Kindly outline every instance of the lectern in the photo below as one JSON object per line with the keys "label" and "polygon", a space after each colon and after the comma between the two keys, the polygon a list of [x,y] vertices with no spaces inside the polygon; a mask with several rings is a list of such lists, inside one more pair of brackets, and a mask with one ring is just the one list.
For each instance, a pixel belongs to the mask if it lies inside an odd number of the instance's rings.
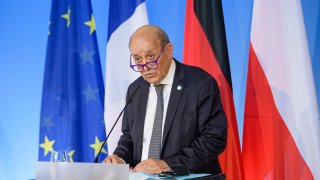
{"label": "lectern", "polygon": [[87,179],[94,180],[117,180],[121,179],[122,180],[129,179],[129,164],[114,164],[92,163],[80,163],[58,162],[36,162],[36,179],[39,180],[89,180]]}

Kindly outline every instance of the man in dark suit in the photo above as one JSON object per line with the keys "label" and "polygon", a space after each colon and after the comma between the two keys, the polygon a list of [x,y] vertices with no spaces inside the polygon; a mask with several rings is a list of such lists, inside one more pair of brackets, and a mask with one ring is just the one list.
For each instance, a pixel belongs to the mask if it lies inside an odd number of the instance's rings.
{"label": "man in dark suit", "polygon": [[218,155],[225,149],[226,144],[227,124],[225,115],[220,98],[220,94],[218,86],[214,78],[200,68],[184,65],[172,58],[173,46],[170,42],[165,32],[158,27],[148,25],[140,27],[131,37],[129,45],[131,53],[130,65],[133,70],[141,73],[141,76],[130,85],[127,92],[127,101],[137,89],[137,94],[134,100],[130,103],[125,111],[122,122],[122,130],[123,134],[120,138],[118,145],[113,154],[107,157],[104,161],[106,163],[128,163],[134,170],[153,174],[170,170],[175,167],[182,166],[195,173],[204,173],[217,174],[221,171],[218,159]]}

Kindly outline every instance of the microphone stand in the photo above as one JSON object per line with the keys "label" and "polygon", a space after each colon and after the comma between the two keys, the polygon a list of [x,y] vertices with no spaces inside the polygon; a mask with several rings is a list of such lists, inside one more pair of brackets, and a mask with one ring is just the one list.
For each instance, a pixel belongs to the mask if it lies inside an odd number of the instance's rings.
{"label": "microphone stand", "polygon": [[98,159],[100,154],[102,150],[110,135],[118,121],[126,108],[133,100],[136,95],[137,93],[138,95],[138,90],[140,90],[140,85],[133,93],[131,97],[125,105],[124,107],[117,118],[111,129],[106,138],[101,146],[101,147],[94,161],[94,163],[98,163]]}

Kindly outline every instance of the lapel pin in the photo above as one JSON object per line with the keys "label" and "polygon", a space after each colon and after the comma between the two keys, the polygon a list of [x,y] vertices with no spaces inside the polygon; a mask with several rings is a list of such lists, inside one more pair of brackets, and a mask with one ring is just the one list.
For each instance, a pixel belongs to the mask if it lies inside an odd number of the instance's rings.
{"label": "lapel pin", "polygon": [[182,90],[182,86],[180,85],[178,85],[177,88],[178,91]]}

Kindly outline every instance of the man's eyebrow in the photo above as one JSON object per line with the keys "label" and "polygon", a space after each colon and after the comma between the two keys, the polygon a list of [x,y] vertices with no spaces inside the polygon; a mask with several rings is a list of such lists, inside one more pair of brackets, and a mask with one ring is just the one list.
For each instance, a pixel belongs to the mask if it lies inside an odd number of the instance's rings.
{"label": "man's eyebrow", "polygon": [[132,53],[132,55],[137,56],[141,56],[139,54],[143,52],[146,54],[157,53],[153,50],[155,49],[151,49],[149,50],[136,53]]}
{"label": "man's eyebrow", "polygon": [[141,55],[137,54],[132,53],[133,56],[139,56]]}

